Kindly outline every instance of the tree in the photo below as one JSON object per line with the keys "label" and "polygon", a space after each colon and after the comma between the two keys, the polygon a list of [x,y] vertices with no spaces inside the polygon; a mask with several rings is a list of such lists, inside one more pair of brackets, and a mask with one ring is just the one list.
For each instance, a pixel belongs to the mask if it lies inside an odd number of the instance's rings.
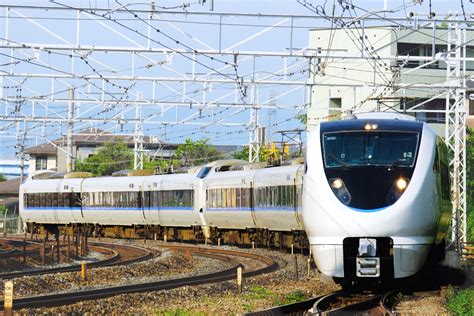
{"label": "tree", "polygon": [[104,147],[100,148],[97,153],[81,161],[76,162],[75,171],[90,172],[97,176],[109,175],[116,171],[131,169],[133,166],[133,151],[127,147],[127,146],[123,141],[119,140],[115,142],[108,142],[104,144]]}
{"label": "tree", "polygon": [[0,173],[0,182],[6,181],[7,179],[4,175]]}
{"label": "tree", "polygon": [[296,116],[296,120],[297,118],[302,124],[306,125],[307,123],[307,113],[302,113],[304,114],[299,114]]}
{"label": "tree", "polygon": [[215,160],[222,159],[222,154],[213,146],[208,143],[209,139],[203,139],[195,141],[190,139],[186,139],[184,144],[180,144],[177,148],[175,152],[175,158],[181,160],[184,166],[194,166],[199,165],[210,162]]}
{"label": "tree", "polygon": [[[265,161],[269,161],[273,158],[274,159],[278,159],[279,155],[278,151],[274,155],[271,150],[267,148],[262,146],[259,151],[259,161],[263,162]],[[235,159],[245,160],[248,161],[249,157],[249,146],[243,146],[242,150],[234,152],[231,156]],[[277,156],[275,157],[271,157],[273,156]]]}
{"label": "tree", "polygon": [[467,185],[466,189],[467,201],[467,236],[468,240],[473,241],[474,239],[474,176],[474,129],[467,129],[466,150],[466,156],[467,162],[466,179]]}
{"label": "tree", "polygon": [[157,170],[161,173],[166,173],[171,171],[171,170],[180,166],[180,161],[176,159],[160,159],[152,160],[147,156],[146,155],[144,162],[143,169],[148,170]]}

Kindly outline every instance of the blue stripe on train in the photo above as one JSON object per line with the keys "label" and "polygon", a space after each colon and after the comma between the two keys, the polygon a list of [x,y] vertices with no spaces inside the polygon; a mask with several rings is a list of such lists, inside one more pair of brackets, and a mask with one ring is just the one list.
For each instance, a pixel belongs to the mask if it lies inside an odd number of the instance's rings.
{"label": "blue stripe on train", "polygon": [[[295,211],[294,207],[260,207],[253,209],[256,211],[286,211],[293,212]],[[249,208],[208,208],[207,211],[251,211],[251,209]]]}
{"label": "blue stripe on train", "polygon": [[[83,211],[108,210],[115,211],[142,211],[142,208],[132,208],[110,207],[83,207]],[[79,211],[82,209],[75,207],[77,208],[57,207],[28,207],[24,210],[36,211],[35,210],[41,211],[39,210],[46,210],[51,209],[59,211]],[[191,207],[181,207],[175,206],[177,207],[171,206],[173,207],[149,208],[145,208],[144,211],[171,211],[175,210],[180,211],[191,211],[194,209]]]}

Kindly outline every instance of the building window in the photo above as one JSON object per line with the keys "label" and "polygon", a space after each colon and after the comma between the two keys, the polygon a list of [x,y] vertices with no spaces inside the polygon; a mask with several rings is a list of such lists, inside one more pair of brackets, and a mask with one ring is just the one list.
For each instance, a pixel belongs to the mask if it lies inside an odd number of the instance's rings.
{"label": "building window", "polygon": [[342,104],[342,98],[330,98],[329,103],[329,116],[328,120],[337,120],[341,118]]}
{"label": "building window", "polygon": [[46,170],[47,168],[47,156],[36,156],[36,170]]}

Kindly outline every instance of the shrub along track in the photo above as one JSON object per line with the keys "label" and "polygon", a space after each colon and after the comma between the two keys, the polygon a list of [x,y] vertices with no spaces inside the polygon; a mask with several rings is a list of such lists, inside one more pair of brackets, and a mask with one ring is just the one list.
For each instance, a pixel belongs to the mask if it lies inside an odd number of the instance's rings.
{"label": "shrub along track", "polygon": [[[56,294],[48,294],[39,296],[19,298],[14,301],[14,309],[46,307],[51,307],[72,304],[79,301],[88,300],[92,300],[109,297],[114,295],[132,293],[155,291],[175,288],[192,285],[197,285],[220,282],[236,278],[236,273],[237,267],[242,266],[241,261],[246,261],[251,260],[259,262],[259,266],[263,266],[243,273],[244,278],[274,271],[278,268],[278,264],[268,257],[256,254],[231,250],[219,249],[180,245],[164,245],[163,248],[177,251],[196,256],[206,257],[226,262],[232,265],[232,267],[218,272],[169,280],[116,286],[106,288],[94,289]],[[3,309],[3,301],[0,304]]]}

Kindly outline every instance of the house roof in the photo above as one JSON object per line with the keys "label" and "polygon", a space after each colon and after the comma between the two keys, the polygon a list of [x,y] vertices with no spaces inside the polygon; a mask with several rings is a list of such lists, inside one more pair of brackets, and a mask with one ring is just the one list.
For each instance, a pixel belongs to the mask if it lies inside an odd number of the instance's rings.
{"label": "house roof", "polygon": [[19,177],[13,179],[1,182],[0,183],[0,195],[18,195],[19,193],[20,179]]}
{"label": "house roof", "polygon": [[[73,135],[73,145],[79,147],[98,147],[107,142],[112,142],[120,140],[127,144],[131,148],[134,144],[134,135],[114,134],[95,128],[88,128]],[[49,155],[53,156],[57,155],[57,150],[56,146],[63,147],[67,145],[67,136],[63,136],[49,143],[41,144],[37,146],[26,148],[25,153],[32,155]],[[143,136],[144,148],[151,150],[161,149],[172,150],[177,148],[180,144],[162,142],[158,137],[146,135],[147,136]],[[215,145],[217,150],[224,153],[235,151],[240,146],[230,145]]]}
{"label": "house roof", "polygon": [[[134,143],[134,135],[114,134],[95,128],[88,128],[73,135],[72,139],[74,146],[81,147],[97,147],[102,145],[107,142],[112,142],[120,140],[132,147]],[[57,146],[63,147],[67,145],[67,136],[61,136],[60,138],[56,139],[50,143],[46,143],[25,149],[25,153],[32,155],[57,155]],[[144,146],[147,149],[157,149],[161,147],[175,148],[179,145],[162,142],[158,137],[145,135],[147,136],[143,136]]]}

